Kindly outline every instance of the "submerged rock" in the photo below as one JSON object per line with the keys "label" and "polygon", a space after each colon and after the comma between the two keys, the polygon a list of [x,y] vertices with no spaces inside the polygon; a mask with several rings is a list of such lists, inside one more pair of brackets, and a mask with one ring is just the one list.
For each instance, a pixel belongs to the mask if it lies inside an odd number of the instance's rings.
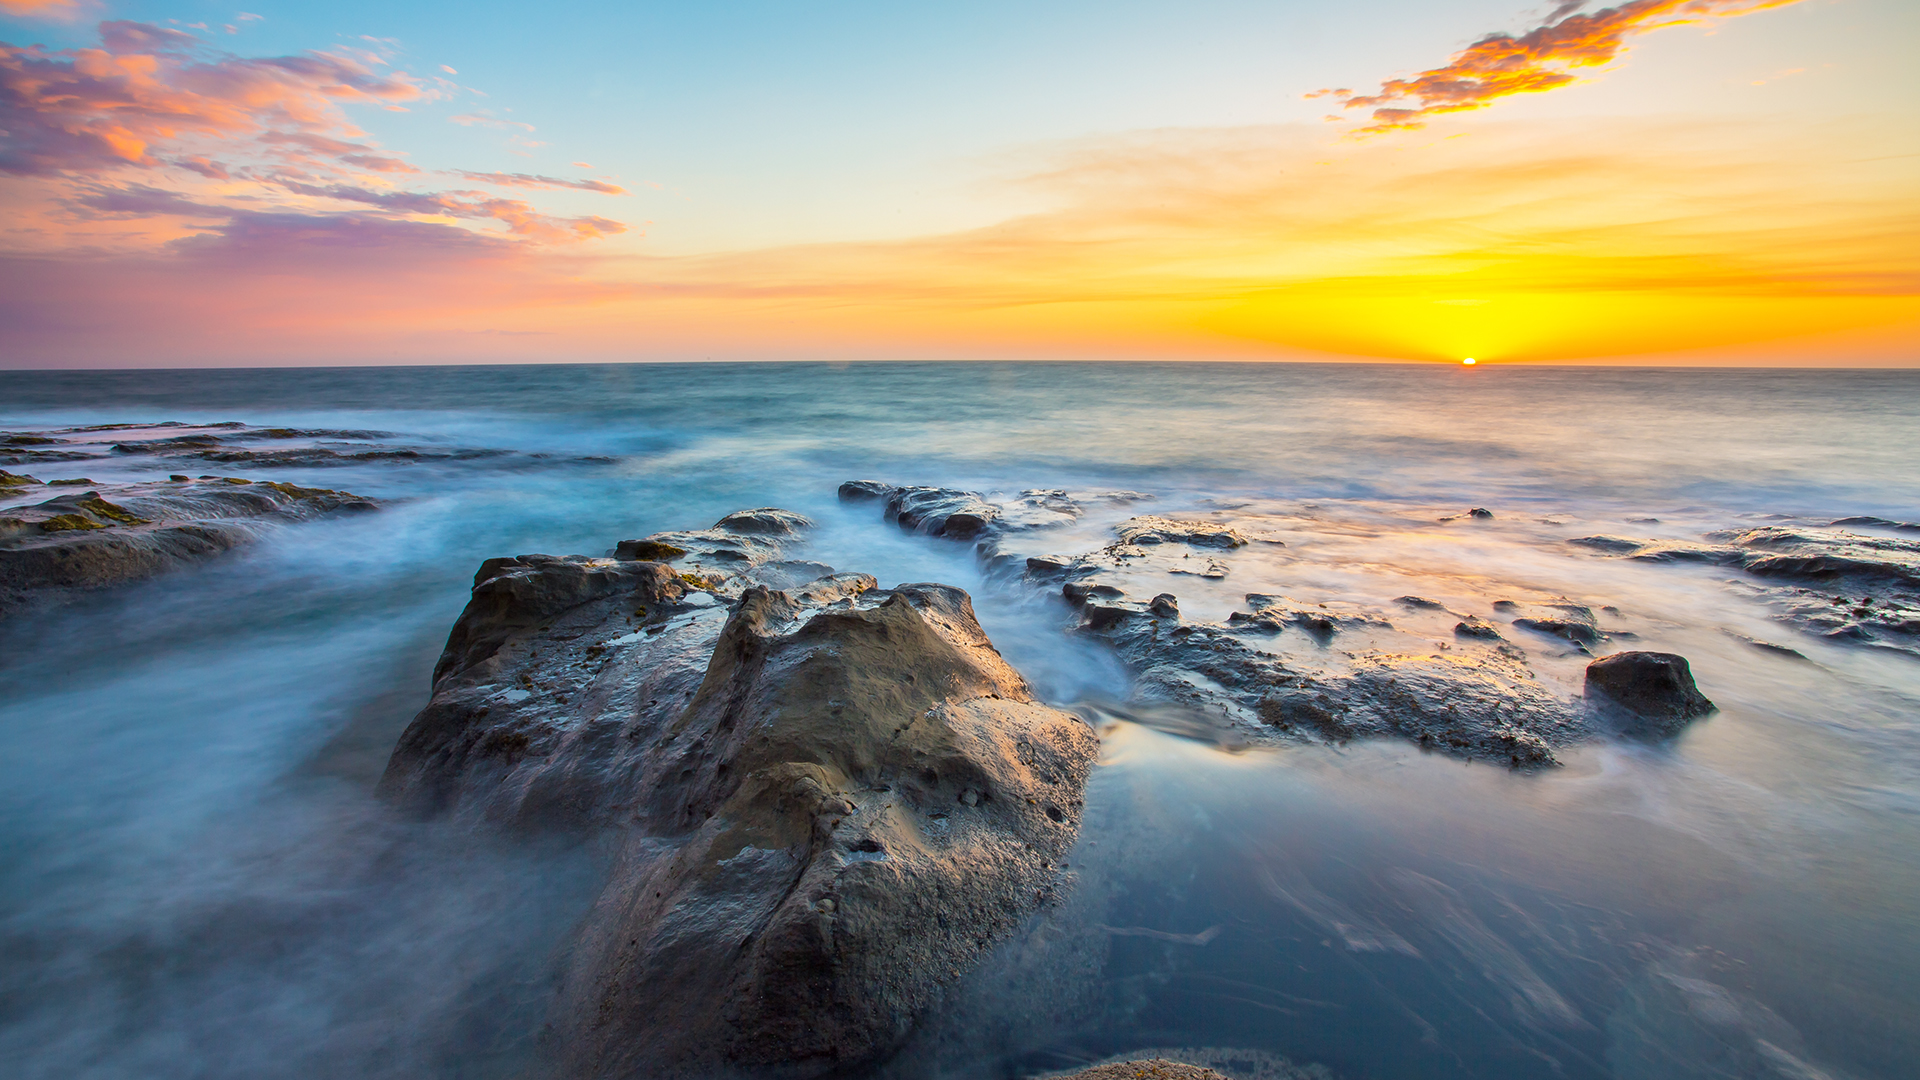
{"label": "submerged rock", "polygon": [[1635,650],[1604,657],[1589,664],[1586,670],[1586,690],[1590,697],[1598,696],[1626,711],[1632,718],[1627,727],[1638,734],[1672,735],[1689,721],[1716,711],[1712,702],[1697,689],[1687,659],[1674,654]]}
{"label": "submerged rock", "polygon": [[[422,810],[515,828],[609,828],[622,838],[614,873],[575,945],[554,1027],[568,1073],[585,1077],[705,1077],[749,1070],[808,1077],[854,1069],[894,1051],[942,989],[1068,882],[1061,861],[1074,840],[1098,740],[1080,718],[1042,705],[981,632],[965,592],[938,584],[879,590],[868,575],[834,574],[782,591],[751,583],[751,574],[783,564],[804,518],[724,518],[712,531],[654,536],[709,560],[704,590],[677,563],[535,556],[487,562],[437,671],[433,699],[399,741],[381,788],[388,797]],[[792,531],[753,532],[764,522],[785,522]]]}
{"label": "submerged rock", "polygon": [[[304,520],[334,512],[372,509],[375,503],[347,492],[227,477],[203,476],[198,481],[119,484],[64,494],[37,503],[0,509],[0,617],[28,604],[148,578],[202,560],[255,540],[272,524]],[[11,482],[3,490],[23,494],[29,487]]]}

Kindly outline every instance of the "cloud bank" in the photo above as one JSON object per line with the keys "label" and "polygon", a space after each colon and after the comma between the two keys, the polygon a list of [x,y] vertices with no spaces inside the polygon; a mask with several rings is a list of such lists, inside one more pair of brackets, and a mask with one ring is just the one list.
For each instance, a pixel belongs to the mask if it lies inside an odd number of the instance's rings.
{"label": "cloud bank", "polygon": [[[529,202],[476,190],[418,191],[397,186],[423,174],[404,154],[380,148],[347,117],[347,107],[405,108],[446,99],[458,91],[457,83],[394,71],[379,52],[345,48],[274,57],[242,57],[215,50],[193,33],[118,19],[98,24],[99,47],[57,50],[0,43],[0,173],[42,194],[38,207],[15,211],[27,231],[53,236],[74,223],[115,219],[118,243],[138,243],[134,219],[155,218],[150,244],[179,240],[182,220],[236,223],[267,215],[373,214],[464,229],[463,222],[496,223],[509,237],[540,244],[572,242],[620,234],[626,225],[598,215],[563,217],[544,214]],[[464,179],[491,185],[625,194],[617,185],[597,180],[565,180],[526,174],[455,172]]]}

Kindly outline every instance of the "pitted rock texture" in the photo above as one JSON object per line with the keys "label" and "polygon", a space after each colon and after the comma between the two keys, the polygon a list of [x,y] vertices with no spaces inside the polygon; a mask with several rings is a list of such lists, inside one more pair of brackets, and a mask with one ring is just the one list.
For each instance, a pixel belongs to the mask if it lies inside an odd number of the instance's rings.
{"label": "pitted rock texture", "polygon": [[[878,590],[868,575],[833,574],[782,592],[751,583],[747,575],[787,560],[798,523],[738,573],[645,561],[532,556],[488,562],[442,660],[432,701],[403,736],[382,785],[388,797],[423,810],[514,828],[598,828],[622,838],[614,874],[575,944],[554,1026],[569,1075],[588,1077],[818,1076],[856,1068],[893,1052],[946,985],[1071,881],[1061,863],[1075,836],[1098,740],[1079,717],[1041,705],[982,633],[964,591],[936,584]],[[693,533],[650,538],[692,550]],[[687,579],[726,575],[698,589]]]}
{"label": "pitted rock texture", "polygon": [[39,482],[34,477],[0,473],[0,497],[18,498],[61,492],[43,501],[0,508],[0,617],[22,609],[30,603],[144,579],[208,558],[257,539],[273,524],[305,520],[334,512],[373,509],[374,502],[346,492],[215,476],[159,482],[104,485]]}

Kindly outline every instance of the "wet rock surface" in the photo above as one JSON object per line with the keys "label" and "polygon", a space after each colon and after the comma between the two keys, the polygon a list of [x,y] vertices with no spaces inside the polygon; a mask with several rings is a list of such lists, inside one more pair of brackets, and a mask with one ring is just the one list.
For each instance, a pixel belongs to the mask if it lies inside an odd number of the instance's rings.
{"label": "wet rock surface", "polygon": [[0,616],[79,593],[148,578],[214,556],[257,539],[270,527],[338,512],[374,509],[374,502],[347,492],[231,477],[206,476],[147,483],[107,484],[53,482],[44,485],[34,477],[0,472],[0,499],[15,502],[0,509]]}
{"label": "wet rock surface", "polygon": [[1586,689],[1588,696],[1619,707],[1628,719],[1627,728],[1637,734],[1670,735],[1693,719],[1714,712],[1715,705],[1697,688],[1687,659],[1674,654],[1645,651],[1628,651],[1596,660],[1586,668]]}
{"label": "wet rock surface", "polygon": [[1770,526],[1706,534],[1703,542],[1600,536],[1579,537],[1569,541],[1611,557],[1669,564],[1706,564],[1742,570],[1744,583],[1757,596],[1775,608],[1781,621],[1798,629],[1836,642],[1885,647],[1920,656],[1920,540],[1907,535],[1917,530],[1909,523],[1874,517],[1852,517],[1822,525]]}
{"label": "wet rock surface", "polygon": [[881,1059],[898,1047],[947,986],[1071,881],[1061,863],[1079,827],[1082,790],[1098,740],[1079,717],[1042,705],[981,632],[965,592],[938,584],[880,590],[866,574],[827,574],[778,590],[755,582],[779,568],[792,579],[819,565],[792,557],[809,525],[800,516],[763,509],[725,518],[710,530],[658,534],[620,548],[675,547],[675,561],[532,556],[488,561],[437,670],[433,699],[401,738],[381,786],[387,797],[417,809],[515,829],[604,829],[620,845],[615,870],[576,942],[552,1029],[571,1076],[825,1075]]}
{"label": "wet rock surface", "polygon": [[1065,489],[1031,489],[1008,495],[926,486],[901,486],[874,480],[856,480],[843,483],[837,492],[842,502],[880,501],[885,519],[899,523],[903,528],[939,537],[988,541],[1007,534],[1071,524],[1079,519],[1088,507],[1103,504],[1124,504],[1152,499],[1150,495],[1132,491],[1069,491]]}

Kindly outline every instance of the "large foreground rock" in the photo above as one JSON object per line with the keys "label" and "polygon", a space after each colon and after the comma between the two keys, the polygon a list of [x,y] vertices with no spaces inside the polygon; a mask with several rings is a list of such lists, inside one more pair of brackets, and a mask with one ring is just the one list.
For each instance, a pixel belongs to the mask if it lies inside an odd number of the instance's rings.
{"label": "large foreground rock", "polygon": [[41,501],[0,508],[0,617],[19,610],[29,602],[136,581],[200,561],[257,539],[275,524],[304,520],[335,512],[372,509],[373,502],[346,492],[227,477],[176,478],[165,482],[94,485],[89,481],[43,484],[35,478],[0,471],[0,498],[37,498]]}
{"label": "large foreground rock", "polygon": [[659,534],[620,548],[674,555],[675,562],[530,556],[487,563],[439,667],[433,699],[400,740],[382,786],[390,797],[429,810],[517,828],[603,828],[622,838],[615,871],[576,943],[553,1027],[568,1074],[586,1077],[818,1076],[873,1063],[898,1047],[947,985],[1057,893],[1068,878],[1060,864],[1075,836],[1097,739],[1081,719],[1041,705],[982,633],[964,591],[936,584],[879,590],[867,575],[837,574],[778,590],[753,579],[805,564],[784,557],[807,526],[796,516],[758,510],[695,533]]}

